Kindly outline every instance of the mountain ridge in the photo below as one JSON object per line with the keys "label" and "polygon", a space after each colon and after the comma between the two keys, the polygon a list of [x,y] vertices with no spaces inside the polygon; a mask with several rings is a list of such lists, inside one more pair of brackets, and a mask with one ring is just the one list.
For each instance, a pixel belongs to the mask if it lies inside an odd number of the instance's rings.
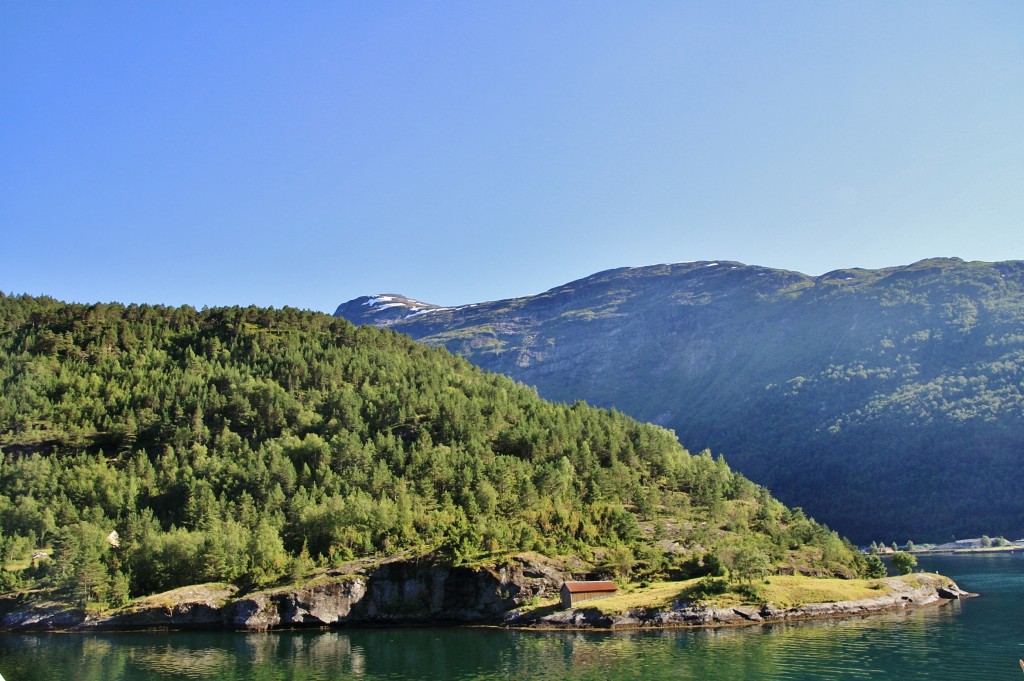
{"label": "mountain ridge", "polygon": [[[817,276],[728,261],[681,263],[608,270],[529,296],[430,311],[410,317],[398,305],[378,313],[345,302],[334,313],[358,324],[386,325],[432,346],[442,345],[481,366],[535,386],[543,397],[563,401],[583,400],[673,429],[689,449],[713,448],[745,474],[774,490],[786,503],[802,505],[845,534],[866,541],[876,537],[904,541],[912,534],[935,539],[982,533],[1024,533],[1019,521],[1024,509],[1002,478],[1013,477],[1024,437],[1019,424],[1024,411],[1021,383],[1024,355],[1024,262],[966,262],[958,258],[930,258],[907,265],[878,269],[842,268]],[[909,466],[909,477],[893,474]]]}

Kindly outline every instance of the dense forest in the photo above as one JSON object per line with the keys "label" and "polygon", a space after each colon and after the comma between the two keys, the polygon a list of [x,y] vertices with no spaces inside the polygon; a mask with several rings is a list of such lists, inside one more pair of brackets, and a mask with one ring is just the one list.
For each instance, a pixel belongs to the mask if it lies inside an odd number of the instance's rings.
{"label": "dense forest", "polygon": [[880,270],[844,269],[817,276],[728,262],[702,262],[610,270],[533,296],[455,308],[434,308],[396,296],[357,299],[338,308],[338,313],[354,322],[386,325],[431,345],[444,346],[485,368],[537,387],[541,396],[556,400],[580,399],[671,428],[687,446],[723,454],[735,469],[856,541],[944,541],[993,533],[1015,539],[1024,536],[1024,501],[1018,483],[1024,449],[1024,262],[966,262],[953,258],[938,258]]}
{"label": "dense forest", "polygon": [[615,411],[542,401],[534,389],[483,371],[443,349],[431,349],[399,334],[297,309],[217,308],[68,304],[47,298],[0,295],[0,542],[3,588],[49,586],[88,600],[121,605],[131,597],[215,579],[252,587],[276,583],[316,568],[404,552],[459,564],[500,552],[530,550],[550,555],[571,554],[613,574],[646,576],[782,569],[850,575],[870,569],[849,544],[796,509],[789,509],[707,452],[692,457],[663,427],[641,424]]}

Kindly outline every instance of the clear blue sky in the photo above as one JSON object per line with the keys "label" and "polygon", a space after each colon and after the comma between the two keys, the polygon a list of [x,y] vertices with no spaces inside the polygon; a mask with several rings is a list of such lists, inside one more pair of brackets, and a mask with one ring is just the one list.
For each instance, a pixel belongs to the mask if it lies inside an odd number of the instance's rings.
{"label": "clear blue sky", "polygon": [[883,267],[940,255],[979,260],[1024,259],[1024,1],[551,2],[219,2],[215,1],[35,2],[0,0],[0,290],[83,302],[110,301],[201,305],[287,305],[327,311],[360,294],[395,292],[446,306],[530,294],[608,268],[690,260],[727,259],[818,274],[842,267]]}

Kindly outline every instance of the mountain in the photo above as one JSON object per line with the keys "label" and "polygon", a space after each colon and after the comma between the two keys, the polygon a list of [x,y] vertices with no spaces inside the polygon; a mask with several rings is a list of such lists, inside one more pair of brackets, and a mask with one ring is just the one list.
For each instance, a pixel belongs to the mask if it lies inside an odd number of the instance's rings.
{"label": "mountain", "polygon": [[480,366],[536,387],[541,396],[560,401],[582,400],[673,429],[686,447],[720,452],[736,469],[858,541],[942,540],[982,534],[1024,536],[1024,497],[1018,487],[1024,444],[1024,262],[986,263],[939,258],[880,270],[844,269],[818,276],[729,262],[699,262],[608,270],[534,296],[449,308],[434,306],[393,294],[359,298],[340,305],[335,314],[356,323],[390,327],[431,346],[444,346]]}
{"label": "mountain", "polygon": [[667,430],[595,407],[545,402],[533,389],[390,331],[353,325],[325,314],[288,309],[73,305],[45,298],[0,296],[0,591],[46,586],[85,602],[125,603],[129,597],[213,580],[254,588],[302,577],[314,568],[341,570],[355,560],[364,566],[397,555],[454,565],[524,550],[572,557],[577,571],[650,578],[730,572],[741,577],[774,566],[789,572],[854,575],[872,567],[835,533],[792,509],[706,453],[692,457]]}

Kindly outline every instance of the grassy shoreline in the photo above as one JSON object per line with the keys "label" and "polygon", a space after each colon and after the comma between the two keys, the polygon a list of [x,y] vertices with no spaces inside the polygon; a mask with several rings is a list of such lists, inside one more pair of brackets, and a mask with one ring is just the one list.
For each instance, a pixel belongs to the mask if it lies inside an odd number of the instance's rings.
{"label": "grassy shoreline", "polygon": [[[737,608],[760,608],[766,606],[783,611],[834,604],[873,603],[885,598],[923,588],[956,587],[954,580],[941,575],[926,573],[911,574],[877,579],[852,579],[826,578],[797,575],[775,575],[749,589],[732,590],[716,594],[706,594],[706,578],[677,581],[652,583],[646,586],[627,585],[618,595],[589,601],[569,610],[592,610],[606,616],[625,616],[642,611],[666,611],[683,608],[728,609]],[[535,604],[522,611],[521,620],[536,620],[563,610],[559,600],[552,598]]]}

